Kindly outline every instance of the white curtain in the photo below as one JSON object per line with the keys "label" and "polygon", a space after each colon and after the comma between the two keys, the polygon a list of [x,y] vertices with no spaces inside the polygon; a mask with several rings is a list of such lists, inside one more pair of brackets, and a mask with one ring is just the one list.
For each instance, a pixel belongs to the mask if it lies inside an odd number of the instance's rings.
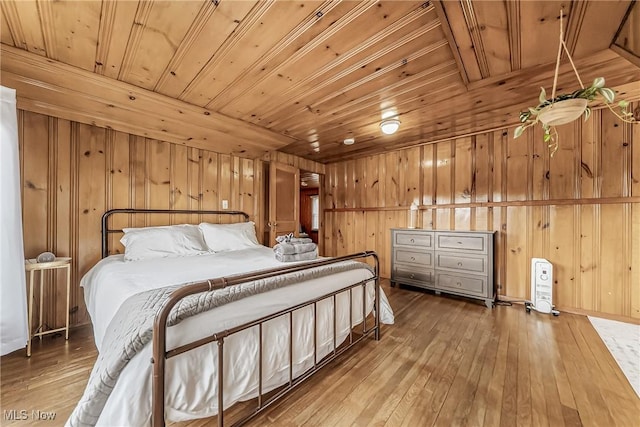
{"label": "white curtain", "polygon": [[0,354],[4,355],[26,346],[28,335],[25,280],[20,183],[19,157],[16,100],[16,90],[0,86],[0,228]]}

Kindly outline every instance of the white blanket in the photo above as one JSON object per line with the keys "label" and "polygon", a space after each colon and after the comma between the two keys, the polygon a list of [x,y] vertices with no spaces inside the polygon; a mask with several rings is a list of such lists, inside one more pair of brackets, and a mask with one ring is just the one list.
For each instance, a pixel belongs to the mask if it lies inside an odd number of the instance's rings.
{"label": "white blanket", "polygon": [[[113,256],[103,260],[82,279],[88,309],[94,322],[96,345],[100,348],[106,327],[122,302],[135,293],[176,283],[185,283],[282,265],[274,260],[271,248],[258,247],[239,251],[192,257],[168,258],[124,263],[121,256]],[[368,270],[356,270],[337,274],[330,279],[317,279],[243,299],[187,319],[175,327],[168,329],[168,349],[212,333],[238,325],[338,289],[346,285],[370,277]],[[217,414],[217,382],[215,343],[187,353],[167,362],[168,370],[166,412],[169,420],[182,420],[211,416]],[[105,407],[98,425],[145,425],[149,423],[150,405],[151,366],[149,362],[151,350],[148,345],[142,352],[135,356],[124,370]],[[257,330],[251,329],[229,338],[225,343],[225,407],[242,400],[255,396],[257,388],[256,344]],[[301,374],[313,364],[311,307],[294,313],[294,375]],[[264,366],[265,391],[274,387],[286,380],[288,371],[287,346],[265,345]],[[318,303],[318,352],[321,357],[332,350],[332,300]],[[266,325],[264,332],[264,344],[288,342],[288,319],[278,318]],[[348,294],[342,294],[337,298],[338,314],[338,343],[348,336]],[[362,320],[362,295],[359,288],[353,291],[354,324]],[[381,320],[386,323],[393,323],[393,315],[385,296],[381,294]],[[373,299],[373,286],[367,286],[367,313],[371,310]]]}

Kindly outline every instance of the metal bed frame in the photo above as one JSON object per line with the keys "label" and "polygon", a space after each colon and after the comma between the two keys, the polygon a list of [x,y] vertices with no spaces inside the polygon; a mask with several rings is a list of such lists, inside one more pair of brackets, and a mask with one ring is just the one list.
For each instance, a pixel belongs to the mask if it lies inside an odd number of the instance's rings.
{"label": "metal bed frame", "polygon": [[101,257],[104,258],[109,255],[108,238],[108,234],[119,233],[123,233],[123,229],[113,229],[109,228],[109,218],[114,215],[123,214],[186,214],[209,215],[239,215],[244,217],[245,222],[249,220],[249,215],[244,212],[238,211],[231,211],[227,210],[223,211],[213,210],[177,210],[155,209],[143,209],[124,208],[120,209],[112,209],[107,211],[102,215],[101,222],[101,227],[102,249]]}
{"label": "metal bed frame", "polygon": [[[156,427],[165,426],[164,408],[165,392],[166,360],[198,347],[211,343],[216,341],[218,356],[218,405],[217,426],[224,427],[224,338],[257,325],[259,331],[258,376],[258,387],[257,406],[249,413],[236,422],[233,426],[243,425],[281,399],[315,373],[358,343],[372,335],[376,341],[380,339],[380,299],[379,260],[377,254],[371,250],[359,253],[287,267],[265,270],[213,279],[181,287],[172,293],[156,315],[153,328],[152,351],[153,374],[152,381],[152,426]],[[189,295],[216,290],[249,282],[350,260],[372,257],[374,264],[374,276],[347,286],[319,297],[233,328],[221,331],[187,344],[168,350],[166,348],[167,320],[172,309],[178,302]],[[289,381],[275,388],[275,393],[267,399],[263,390],[262,366],[263,348],[263,323],[281,316],[289,316]],[[293,312],[306,307],[313,307],[313,332],[314,366],[294,379],[293,375]],[[108,228],[108,218],[115,214],[161,214],[242,215],[247,221],[249,217],[246,213],[237,211],[164,210],[152,209],[115,209],[106,212],[102,218],[102,257],[108,256],[108,234],[123,231]],[[318,361],[317,344],[317,303],[331,297],[333,301],[333,351]],[[349,333],[348,342],[338,345],[336,341],[337,328],[336,295],[349,292]],[[353,326],[353,289],[362,286],[362,333],[354,337],[354,331],[359,325]],[[368,327],[366,308],[366,284],[374,281],[373,327]]]}

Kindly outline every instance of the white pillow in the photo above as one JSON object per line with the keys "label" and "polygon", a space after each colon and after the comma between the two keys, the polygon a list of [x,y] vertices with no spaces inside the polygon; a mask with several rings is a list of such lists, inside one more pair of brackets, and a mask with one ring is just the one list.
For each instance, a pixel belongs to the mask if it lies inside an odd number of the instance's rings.
{"label": "white pillow", "polygon": [[201,223],[199,226],[207,246],[210,251],[219,252],[231,251],[243,249],[251,247],[260,246],[256,236],[255,226],[255,222],[243,222],[245,223],[222,224]]}
{"label": "white pillow", "polygon": [[125,233],[120,242],[125,246],[124,260],[128,261],[157,258],[197,255],[209,253],[199,228],[195,225],[184,224],[180,225],[122,229]]}

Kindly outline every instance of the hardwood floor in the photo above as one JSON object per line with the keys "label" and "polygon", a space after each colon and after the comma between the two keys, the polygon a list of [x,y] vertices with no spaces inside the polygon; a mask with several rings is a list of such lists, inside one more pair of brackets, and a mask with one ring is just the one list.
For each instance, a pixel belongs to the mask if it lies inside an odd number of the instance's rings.
{"label": "hardwood floor", "polygon": [[[403,289],[390,288],[387,281],[384,287],[395,311],[396,325],[384,327],[381,342],[367,341],[332,363],[308,382],[302,385],[288,398],[254,420],[250,425],[304,426],[539,426],[640,426],[640,401],[586,317],[563,313],[557,318],[537,313],[527,314],[522,306],[499,306],[490,311],[480,303]],[[68,343],[61,337],[34,341],[33,356],[27,360],[22,350],[0,359],[1,379],[2,425],[62,425],[81,395],[96,357],[91,328],[84,327],[73,330]],[[9,410],[56,412],[55,421],[10,421],[5,418]],[[188,426],[211,425],[211,419],[174,424]]]}

